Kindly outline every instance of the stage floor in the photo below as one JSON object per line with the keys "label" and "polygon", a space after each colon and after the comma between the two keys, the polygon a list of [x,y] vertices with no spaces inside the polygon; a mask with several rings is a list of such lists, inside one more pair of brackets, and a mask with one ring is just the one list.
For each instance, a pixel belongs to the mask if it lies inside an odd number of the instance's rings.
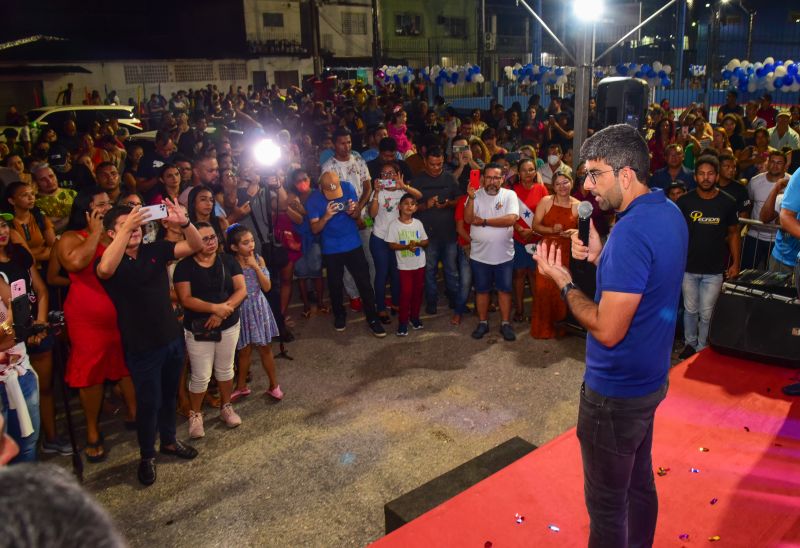
{"label": "stage floor", "polygon": [[[779,547],[800,546],[800,398],[786,397],[780,387],[799,380],[797,371],[721,355],[709,349],[672,368],[669,393],[657,411],[653,452],[654,466],[669,469],[664,476],[656,476],[660,507],[655,546],[706,545],[716,536],[720,545],[743,547]],[[574,427],[544,446],[371,545],[379,548],[423,546],[428,547],[505,547],[586,546],[588,537],[588,517],[584,507],[580,453]]]}

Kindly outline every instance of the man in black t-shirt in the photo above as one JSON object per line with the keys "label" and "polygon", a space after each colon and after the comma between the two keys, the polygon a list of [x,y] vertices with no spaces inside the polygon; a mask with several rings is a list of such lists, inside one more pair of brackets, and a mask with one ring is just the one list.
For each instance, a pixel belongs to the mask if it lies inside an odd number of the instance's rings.
{"label": "man in black t-shirt", "polygon": [[738,93],[734,90],[727,91],[726,99],[726,103],[720,106],[717,115],[717,124],[720,126],[725,115],[730,114],[734,114],[744,118],[744,110],[742,106],[738,104]]}
{"label": "man in black t-shirt", "polygon": [[[678,199],[677,204],[686,219],[689,231],[688,257],[682,286],[684,307],[684,327],[685,347],[680,355],[681,359],[686,359],[706,346],[710,318],[723,282],[723,272],[729,278],[736,277],[740,267],[740,235],[738,226],[737,207],[735,200],[716,186],[720,164],[715,156],[702,156],[696,161],[695,174],[697,188]],[[731,258],[730,267],[727,262],[728,252]]]}
{"label": "man in black t-shirt", "polygon": [[425,171],[414,179],[414,185],[423,195],[418,205],[417,216],[422,223],[429,238],[429,244],[425,251],[426,259],[425,287],[426,313],[436,314],[438,295],[436,277],[439,262],[443,262],[446,291],[452,309],[454,307],[459,288],[459,281],[457,265],[457,235],[455,226],[454,209],[459,193],[458,183],[452,174],[444,171],[444,153],[440,147],[434,146],[426,150]]}
{"label": "man in black t-shirt", "polygon": [[168,201],[168,222],[177,224],[183,229],[185,240],[177,243],[162,241],[142,245],[142,226],[147,220],[147,216],[140,208],[116,207],[104,215],[104,226],[112,241],[95,265],[97,275],[116,308],[126,363],[136,390],[137,416],[137,435],[141,456],[137,476],[142,485],[150,485],[156,480],[155,449],[156,429],[160,434],[160,453],[191,459],[197,455],[197,450],[176,440],[175,412],[178,383],[185,356],[184,340],[182,330],[172,309],[167,268],[168,262],[188,256],[199,250],[203,244],[199,233],[179,207]]}
{"label": "man in black t-shirt", "polygon": [[729,153],[724,153],[719,156],[720,169],[717,186],[722,190],[731,196],[736,200],[738,216],[741,218],[749,218],[752,207],[752,203],[749,196],[747,188],[736,180],[737,172],[737,162],[735,157]]}
{"label": "man in black t-shirt", "polygon": [[149,203],[157,191],[156,186],[161,168],[166,164],[173,163],[173,158],[175,151],[175,146],[169,132],[160,129],[155,136],[155,147],[152,153],[145,154],[140,162],[138,170],[135,175],[137,183],[137,191],[143,196],[145,203]]}

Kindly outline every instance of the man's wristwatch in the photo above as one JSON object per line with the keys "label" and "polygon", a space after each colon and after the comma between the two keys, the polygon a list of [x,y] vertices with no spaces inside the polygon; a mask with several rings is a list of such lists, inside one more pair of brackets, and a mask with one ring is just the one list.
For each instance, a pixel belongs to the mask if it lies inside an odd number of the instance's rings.
{"label": "man's wristwatch", "polygon": [[567,298],[567,294],[572,290],[574,289],[578,289],[578,287],[575,283],[571,282],[569,282],[562,288],[560,293],[561,295],[562,301],[563,299],[566,303]]}

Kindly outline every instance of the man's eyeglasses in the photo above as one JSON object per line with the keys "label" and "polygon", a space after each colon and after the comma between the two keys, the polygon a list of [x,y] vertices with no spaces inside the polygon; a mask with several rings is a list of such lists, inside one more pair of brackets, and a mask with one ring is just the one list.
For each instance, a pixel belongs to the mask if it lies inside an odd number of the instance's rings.
{"label": "man's eyeglasses", "polygon": [[484,179],[487,181],[499,181],[503,180],[503,177],[501,176],[484,176]]}
{"label": "man's eyeglasses", "polygon": [[610,169],[602,171],[595,171],[591,170],[587,172],[587,175],[590,179],[593,185],[597,185],[597,176],[607,173],[612,172],[616,173],[620,170],[614,168],[610,168]]}
{"label": "man's eyeglasses", "polygon": [[202,241],[205,245],[206,244],[213,242],[217,240],[217,238],[216,234],[213,234],[208,236],[202,237]]}
{"label": "man's eyeglasses", "polygon": [[143,205],[141,202],[128,202],[122,205],[133,208],[135,207],[139,207]]}

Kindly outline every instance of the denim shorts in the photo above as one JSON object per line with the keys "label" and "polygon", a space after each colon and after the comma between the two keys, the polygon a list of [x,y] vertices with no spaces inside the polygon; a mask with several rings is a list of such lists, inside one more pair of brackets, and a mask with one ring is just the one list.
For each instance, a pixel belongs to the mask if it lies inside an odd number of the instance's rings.
{"label": "denim shorts", "polygon": [[318,278],[322,276],[322,257],[320,244],[315,242],[303,251],[302,257],[295,263],[294,272],[294,276],[299,279]]}
{"label": "denim shorts", "polygon": [[513,259],[506,262],[494,265],[484,263],[471,259],[470,262],[472,268],[473,282],[476,293],[488,293],[493,287],[500,292],[511,292],[512,287],[513,267]]}

